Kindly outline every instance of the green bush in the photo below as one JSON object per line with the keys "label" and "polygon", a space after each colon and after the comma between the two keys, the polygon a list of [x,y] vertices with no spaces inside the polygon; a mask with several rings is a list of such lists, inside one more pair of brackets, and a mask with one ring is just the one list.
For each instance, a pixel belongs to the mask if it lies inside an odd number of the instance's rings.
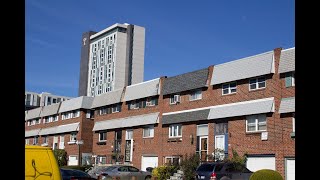
{"label": "green bush", "polygon": [[59,167],[67,165],[67,154],[65,150],[63,149],[56,149],[54,150],[53,151],[53,152],[58,163]]}
{"label": "green bush", "polygon": [[196,168],[199,166],[200,162],[200,158],[198,154],[192,154],[188,156],[187,153],[182,160],[180,165],[182,170],[184,174],[185,179],[192,180],[190,179],[194,179],[195,175]]}
{"label": "green bush", "polygon": [[236,150],[232,149],[232,158],[229,158],[225,161],[234,163],[236,169],[239,170],[240,170],[245,166],[247,159],[246,152],[243,156],[239,156]]}
{"label": "green bush", "polygon": [[249,180],[283,180],[283,179],[280,173],[276,171],[268,169],[261,169],[263,170],[259,170],[255,172],[251,175]]}
{"label": "green bush", "polygon": [[157,178],[159,180],[165,180],[170,178],[177,169],[177,167],[173,166],[161,166],[154,168],[152,171],[152,176]]}

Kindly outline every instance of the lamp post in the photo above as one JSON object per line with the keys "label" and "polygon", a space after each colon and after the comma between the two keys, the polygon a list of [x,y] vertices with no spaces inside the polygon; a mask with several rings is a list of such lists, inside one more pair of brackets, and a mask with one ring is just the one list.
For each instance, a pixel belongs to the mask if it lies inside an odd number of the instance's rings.
{"label": "lamp post", "polygon": [[81,166],[81,162],[80,151],[80,145],[84,144],[83,143],[83,140],[77,140],[76,143],[78,146],[78,166]]}

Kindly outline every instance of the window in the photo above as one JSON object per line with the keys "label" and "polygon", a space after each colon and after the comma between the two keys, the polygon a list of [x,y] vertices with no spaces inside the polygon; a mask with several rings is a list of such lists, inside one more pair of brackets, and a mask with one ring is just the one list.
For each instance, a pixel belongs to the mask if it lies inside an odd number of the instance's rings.
{"label": "window", "polygon": [[295,114],[293,114],[292,120],[293,128],[293,132],[295,132]]}
{"label": "window", "polygon": [[38,143],[38,136],[35,136],[33,140],[33,145],[39,144]]}
{"label": "window", "polygon": [[189,100],[191,101],[196,100],[202,99],[202,90],[196,90],[191,92]]}
{"label": "window", "polygon": [[105,131],[101,132],[99,132],[99,142],[103,142],[107,140],[106,138],[107,132]]}
{"label": "window", "polygon": [[70,136],[70,142],[75,142],[77,138],[76,139],[77,133],[71,133]]}
{"label": "window", "polygon": [[148,126],[144,128],[143,131],[143,138],[149,138],[154,137],[154,126]]}
{"label": "window", "polygon": [[119,104],[115,105],[113,105],[112,109],[112,113],[119,112],[121,111],[121,105]]}
{"label": "window", "polygon": [[29,145],[29,139],[25,139],[25,144],[28,145]]}
{"label": "window", "polygon": [[136,101],[131,101],[130,104],[129,109],[139,109],[139,103]]}
{"label": "window", "polygon": [[262,114],[258,115],[255,115],[247,116],[246,125],[246,132],[255,132],[266,131],[267,127],[266,120],[266,114]]}
{"label": "window", "polygon": [[237,86],[236,82],[232,82],[232,83],[223,84],[222,87],[222,95],[224,95],[236,93],[237,87]]}
{"label": "window", "polygon": [[285,85],[286,87],[290,87],[295,86],[295,72],[289,72],[285,74]]}
{"label": "window", "polygon": [[126,129],[126,135],[125,139],[128,140],[134,139],[133,138],[133,130],[132,129],[128,129],[127,131]]}
{"label": "window", "polygon": [[180,102],[180,95],[171,95],[170,98],[170,104],[176,104]]}
{"label": "window", "polygon": [[180,164],[180,157],[178,156],[168,156],[166,157],[165,158],[165,164],[169,165],[173,165],[176,166]]}
{"label": "window", "polygon": [[53,120],[53,122],[58,121],[58,115],[54,115],[56,116],[52,116]]}
{"label": "window", "polygon": [[49,123],[50,121],[50,119],[48,115],[46,118],[45,116],[44,123]]}
{"label": "window", "polygon": [[43,139],[43,144],[48,144],[48,136],[44,136]]}
{"label": "window", "polygon": [[35,124],[40,124],[40,119],[36,119],[35,122]]}
{"label": "window", "polygon": [[102,165],[106,164],[106,156],[97,156],[96,160],[97,162],[95,163]]}
{"label": "window", "polygon": [[182,137],[182,125],[180,124],[176,125],[170,125],[169,128],[169,138]]}
{"label": "window", "polygon": [[158,98],[156,97],[152,97],[154,98],[149,97],[148,99],[147,97],[146,106],[153,106],[158,105]]}
{"label": "window", "polygon": [[27,126],[31,126],[31,121],[27,121]]}
{"label": "window", "polygon": [[249,84],[249,90],[253,90],[265,88],[266,86],[266,84],[265,77],[260,77],[258,78],[250,79]]}
{"label": "window", "polygon": [[107,114],[107,107],[102,107],[101,109],[100,107],[99,114],[100,115]]}
{"label": "window", "polygon": [[62,120],[67,119],[73,118],[80,117],[80,110],[75,110],[73,111],[62,113]]}

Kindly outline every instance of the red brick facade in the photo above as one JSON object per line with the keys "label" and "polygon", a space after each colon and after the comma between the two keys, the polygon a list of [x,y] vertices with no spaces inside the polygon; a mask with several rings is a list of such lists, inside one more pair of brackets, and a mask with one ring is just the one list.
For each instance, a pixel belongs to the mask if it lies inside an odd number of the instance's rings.
{"label": "red brick facade", "polygon": [[[266,75],[266,88],[249,91],[249,79],[237,80],[237,92],[234,94],[222,95],[222,84],[210,86],[212,74],[214,71],[214,66],[208,66],[209,72],[207,86],[202,88],[202,99],[199,100],[189,101],[190,91],[180,92],[181,99],[179,104],[170,105],[170,95],[163,95],[160,93],[157,106],[138,109],[128,110],[128,106],[126,102],[122,102],[121,112],[102,115],[98,115],[98,110],[95,111],[94,119],[89,119],[85,118],[85,111],[81,111],[80,117],[75,119],[61,120],[61,114],[58,122],[30,126],[26,126],[26,130],[56,126],[68,123],[80,122],[80,129],[77,138],[84,140],[85,144],[81,149],[81,152],[90,152],[94,155],[105,155],[110,158],[113,152],[115,133],[115,129],[107,130],[107,140],[105,144],[99,144],[99,133],[92,131],[94,123],[109,120],[152,113],[159,112],[159,123],[154,125],[154,137],[150,138],[143,138],[143,126],[118,129],[122,131],[121,154],[125,153],[125,145],[126,129],[133,129],[133,156],[131,164],[141,169],[141,164],[142,156],[147,155],[158,156],[158,166],[163,165],[165,156],[183,156],[186,154],[195,153],[197,148],[197,125],[202,124],[208,124],[208,152],[209,156],[215,150],[214,133],[214,128],[216,124],[222,122],[227,123],[228,127],[228,155],[232,157],[232,149],[236,150],[239,154],[260,155],[273,154],[276,159],[276,170],[284,176],[285,157],[295,157],[295,139],[289,135],[293,132],[292,113],[282,114],[280,115],[278,111],[280,106],[281,98],[295,97],[295,86],[285,88],[284,75],[278,73],[281,48],[275,48],[274,53],[275,73]],[[246,132],[246,116],[242,116],[212,120],[205,120],[193,122],[182,123],[182,140],[178,139],[174,141],[169,141],[169,125],[162,125],[162,113],[172,112],[233,103],[259,99],[268,98],[274,96],[275,108],[275,112],[267,113],[267,128],[268,136],[267,140],[261,140],[261,132],[250,133]],[[77,145],[69,145],[65,143],[65,148],[68,154],[77,154]],[[163,80],[167,77],[160,77],[160,88]],[[52,137],[50,135],[49,146],[52,146]],[[65,135],[65,142],[70,138],[69,135]],[[107,157],[107,163],[112,162]],[[41,145],[41,137],[39,142]]]}

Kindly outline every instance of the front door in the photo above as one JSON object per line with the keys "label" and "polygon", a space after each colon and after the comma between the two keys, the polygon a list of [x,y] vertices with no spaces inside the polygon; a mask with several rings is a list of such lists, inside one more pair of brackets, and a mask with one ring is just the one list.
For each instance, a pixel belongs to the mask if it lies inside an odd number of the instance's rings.
{"label": "front door", "polygon": [[201,161],[207,161],[208,147],[208,136],[201,136],[200,139],[200,145],[199,143],[200,147],[199,149],[200,151],[200,155]]}

